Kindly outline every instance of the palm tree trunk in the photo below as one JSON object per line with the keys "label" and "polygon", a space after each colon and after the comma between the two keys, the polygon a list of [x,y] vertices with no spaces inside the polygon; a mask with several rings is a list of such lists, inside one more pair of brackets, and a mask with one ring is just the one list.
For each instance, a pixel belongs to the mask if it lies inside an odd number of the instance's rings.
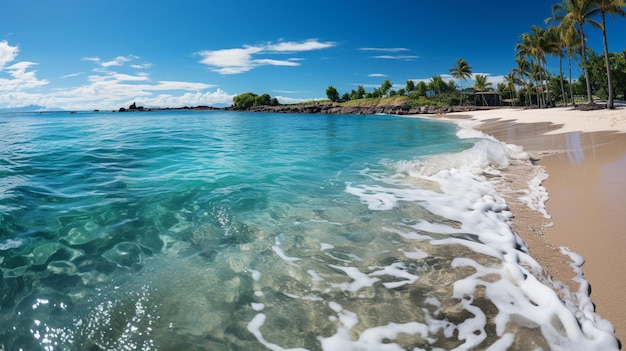
{"label": "palm tree trunk", "polygon": [[544,107],[552,107],[549,105],[551,102],[551,98],[549,88],[549,78],[548,74],[547,67],[543,67],[544,72],[541,73],[545,75],[543,80],[545,89],[544,95],[545,93],[544,100]]}
{"label": "palm tree trunk", "polygon": [[614,96],[612,82],[611,70],[606,32],[605,19],[605,13],[601,13],[602,24],[602,29],[605,61],[607,73],[608,97],[606,108],[610,109],[614,109]]}
{"label": "palm tree trunk", "polygon": [[560,82],[562,94],[562,99],[564,102],[566,107],[568,104],[564,86],[563,71],[563,55],[561,50],[561,54],[559,56],[559,68],[560,74],[559,79],[560,77]]}
{"label": "palm tree trunk", "polygon": [[572,100],[572,105],[575,105],[572,82],[572,73],[571,56],[572,55],[568,54],[568,60],[569,78],[569,82],[570,96]]}
{"label": "palm tree trunk", "polygon": [[514,106],[516,106],[516,95],[515,86],[513,86],[510,92],[511,105]]}
{"label": "palm tree trunk", "polygon": [[580,23],[581,43],[581,52],[584,72],[586,83],[587,92],[588,104],[592,104],[593,103],[593,99],[591,87],[590,78],[587,65],[586,54],[585,35],[583,30],[582,23]]}

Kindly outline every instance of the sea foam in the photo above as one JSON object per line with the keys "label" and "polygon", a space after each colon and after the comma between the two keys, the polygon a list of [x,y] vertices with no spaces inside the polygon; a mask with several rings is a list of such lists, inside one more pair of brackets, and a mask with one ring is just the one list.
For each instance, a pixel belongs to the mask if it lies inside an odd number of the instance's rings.
{"label": "sea foam", "polygon": [[[397,172],[415,178],[424,178],[439,184],[439,191],[401,186],[406,179],[397,175],[386,180],[390,187],[348,184],[346,192],[358,196],[371,210],[389,210],[405,201],[415,201],[432,213],[447,219],[452,225],[422,220],[410,227],[419,232],[443,234],[447,235],[430,241],[435,245],[462,245],[474,252],[496,258],[500,264],[482,263],[469,257],[457,257],[452,265],[459,268],[471,268],[475,273],[454,282],[454,296],[462,302],[463,307],[474,316],[454,326],[459,338],[466,341],[458,349],[472,349],[489,337],[485,333],[487,314],[473,304],[479,291],[498,309],[495,318],[495,333],[500,340],[492,345],[493,350],[505,350],[516,345],[510,333],[528,327],[540,329],[548,348],[555,350],[606,350],[618,348],[611,325],[588,308],[589,298],[578,294],[576,303],[562,300],[555,292],[532,274],[528,267],[535,271],[542,271],[542,267],[526,252],[525,243],[511,230],[510,223],[512,216],[497,189],[503,178],[498,176],[509,164],[511,160],[527,157],[521,148],[505,144],[476,132],[463,130],[460,136],[478,139],[472,148],[456,153],[397,163]],[[542,203],[548,198],[541,184],[546,174],[538,171],[538,176],[530,182],[528,193],[523,197],[528,206],[548,216]],[[401,327],[396,332],[406,332]],[[419,332],[420,328],[414,328],[414,332]],[[580,274],[578,280],[584,281]]]}

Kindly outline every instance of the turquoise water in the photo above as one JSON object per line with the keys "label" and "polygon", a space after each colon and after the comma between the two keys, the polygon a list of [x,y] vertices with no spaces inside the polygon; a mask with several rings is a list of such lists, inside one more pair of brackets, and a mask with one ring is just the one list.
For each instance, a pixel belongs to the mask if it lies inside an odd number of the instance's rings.
{"label": "turquoise water", "polygon": [[525,267],[536,264],[508,224],[511,217],[494,187],[494,169],[505,169],[512,151],[499,142],[480,137],[460,138],[457,125],[429,120],[383,116],[254,114],[217,111],[159,111],[136,113],[44,113],[0,115],[0,349],[5,350],[354,350],[555,348],[588,345],[614,346],[612,336],[593,326],[581,331],[581,318],[542,283],[534,280]]}

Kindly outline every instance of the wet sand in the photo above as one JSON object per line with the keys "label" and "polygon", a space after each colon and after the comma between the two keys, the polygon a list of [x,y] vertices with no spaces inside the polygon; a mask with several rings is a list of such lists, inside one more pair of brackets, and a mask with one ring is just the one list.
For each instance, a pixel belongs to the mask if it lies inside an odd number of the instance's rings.
{"label": "wet sand", "polygon": [[568,284],[574,291],[578,289],[577,283],[572,281],[573,273],[569,265],[572,261],[558,250],[562,246],[585,257],[585,263],[582,267],[585,279],[591,284],[591,298],[596,307],[596,313],[613,324],[617,336],[623,344],[626,339],[626,305],[621,301],[626,295],[626,231],[623,218],[626,208],[626,107],[611,111],[604,110],[583,112],[564,108],[541,110],[522,110],[506,109],[465,113],[473,120],[481,122],[477,129],[505,142],[522,146],[538,164],[544,166],[550,178],[542,183],[550,195],[546,207],[551,219],[542,218],[519,206],[511,207],[515,217],[512,228],[528,243],[531,255],[544,266],[554,279]]}

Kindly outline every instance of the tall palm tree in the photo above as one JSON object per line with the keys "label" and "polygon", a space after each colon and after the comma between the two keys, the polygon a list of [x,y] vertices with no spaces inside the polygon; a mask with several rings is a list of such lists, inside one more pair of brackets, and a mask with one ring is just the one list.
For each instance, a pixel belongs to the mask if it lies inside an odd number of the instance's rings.
{"label": "tall palm tree", "polygon": [[[545,70],[546,61],[545,54],[551,50],[551,43],[548,38],[546,29],[536,26],[531,26],[531,33],[523,33],[520,37],[520,41],[516,45],[517,56],[527,60],[530,59],[538,66],[535,70],[538,72],[544,70]],[[534,76],[541,80],[535,80],[538,84],[543,86],[542,92],[547,92],[547,76],[545,75],[537,74]],[[540,106],[546,106],[547,97],[541,96],[540,100],[538,95],[538,102]]]}
{"label": "tall palm tree", "polygon": [[527,60],[523,58],[518,56],[516,59],[517,68],[516,66],[513,70],[517,76],[519,80],[523,83],[526,95],[525,104],[527,106],[532,103],[530,96],[530,90],[529,83],[526,79],[529,75],[530,66]]}
{"label": "tall palm tree", "polygon": [[603,38],[605,62],[606,66],[607,76],[608,93],[607,108],[612,109],[614,108],[614,91],[612,83],[611,66],[609,56],[608,46],[606,32],[606,14],[610,14],[614,17],[615,15],[624,16],[626,15],[626,11],[623,10],[625,5],[624,0],[595,0],[593,2],[596,8],[597,12],[599,12],[601,17],[601,27]]}
{"label": "tall palm tree", "polygon": [[512,70],[508,72],[508,73],[504,78],[504,83],[506,87],[509,91],[510,93],[510,97],[512,105],[515,104],[516,86],[516,85],[519,81],[516,76],[516,74],[515,70]]}
{"label": "tall palm tree", "polygon": [[571,101],[574,106],[575,102],[573,91],[572,78],[572,60],[575,56],[580,54],[580,40],[578,31],[574,28],[566,28],[564,27],[562,31],[562,39],[566,46],[565,50],[567,55],[568,61],[568,78]]}
{"label": "tall palm tree", "polygon": [[563,63],[564,51],[566,46],[565,42],[562,37],[562,32],[559,28],[554,26],[550,26],[546,31],[546,48],[548,49],[547,53],[559,57],[559,78],[563,102],[564,102],[567,107],[567,98],[564,85],[563,67]]}
{"label": "tall palm tree", "polygon": [[465,59],[459,58],[454,66],[450,68],[450,72],[454,78],[459,80],[460,84],[460,105],[464,104],[463,103],[462,99],[463,97],[463,87],[462,82],[466,80],[471,77],[472,72],[472,68]]}
{"label": "tall palm tree", "polygon": [[562,0],[562,3],[558,3],[552,6],[552,12],[556,20],[560,22],[560,26],[578,31],[580,40],[580,49],[582,60],[582,64],[586,82],[588,104],[593,103],[593,99],[589,73],[587,65],[586,52],[586,36],[584,30],[584,24],[588,23],[600,26],[597,22],[591,19],[594,14],[595,8],[593,2],[598,0]]}
{"label": "tall palm tree", "polygon": [[[475,91],[477,91],[481,93],[483,93],[489,88],[493,85],[493,83],[487,81],[487,76],[478,74],[473,78],[475,78],[475,82],[473,87]],[[488,104],[484,96],[484,94],[481,94],[483,102],[483,106]]]}
{"label": "tall palm tree", "polygon": [[530,70],[531,68],[530,75],[531,79],[537,82],[536,90],[538,101],[539,106],[546,106],[545,88],[541,82],[543,82],[547,75],[547,72],[539,62],[534,61],[530,63]]}

